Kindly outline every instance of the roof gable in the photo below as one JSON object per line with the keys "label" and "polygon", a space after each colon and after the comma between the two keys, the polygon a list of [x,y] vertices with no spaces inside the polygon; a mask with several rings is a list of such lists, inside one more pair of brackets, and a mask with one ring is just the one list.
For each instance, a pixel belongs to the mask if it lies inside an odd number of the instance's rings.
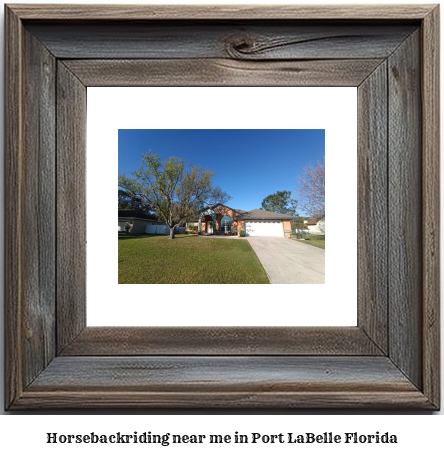
{"label": "roof gable", "polygon": [[296,216],[277,213],[260,209],[253,209],[253,210],[241,213],[240,216],[236,217],[238,219],[249,219],[254,220],[252,219],[267,220],[274,220],[278,219],[283,220],[290,220],[295,218]]}

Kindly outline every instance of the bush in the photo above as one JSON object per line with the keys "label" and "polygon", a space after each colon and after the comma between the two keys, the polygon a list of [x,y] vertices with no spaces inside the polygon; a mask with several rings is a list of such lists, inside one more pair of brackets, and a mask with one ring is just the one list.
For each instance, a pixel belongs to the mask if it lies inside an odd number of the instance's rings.
{"label": "bush", "polygon": [[198,235],[202,235],[202,231],[198,231]]}
{"label": "bush", "polygon": [[242,230],[240,232],[240,237],[245,237],[245,232],[246,231]]}
{"label": "bush", "polygon": [[304,222],[305,218],[299,216],[290,221],[292,230],[298,230],[296,229],[302,230],[306,230],[307,228],[307,226]]}
{"label": "bush", "polygon": [[291,236],[297,237],[295,238],[297,239],[302,239],[303,236],[302,233],[301,233],[297,231],[293,231],[291,232]]}

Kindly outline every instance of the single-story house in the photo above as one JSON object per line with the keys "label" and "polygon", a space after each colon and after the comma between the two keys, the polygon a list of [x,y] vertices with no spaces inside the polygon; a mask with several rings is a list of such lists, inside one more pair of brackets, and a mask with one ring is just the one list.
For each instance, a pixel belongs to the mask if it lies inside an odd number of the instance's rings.
{"label": "single-story house", "polygon": [[233,209],[223,204],[217,204],[208,208],[201,213],[197,221],[187,223],[187,228],[191,225],[198,226],[199,231],[209,234],[221,234],[235,231],[239,236],[241,231],[245,231],[245,236],[257,236],[290,237],[291,229],[290,221],[294,216],[276,213],[259,209],[254,209],[249,211],[245,211],[240,209]]}
{"label": "single-story house", "polygon": [[136,210],[118,209],[118,232],[125,232],[127,224],[132,225],[131,234],[141,234],[146,232],[149,226],[157,227],[166,226],[164,222],[157,221],[153,217]]}
{"label": "single-story house", "polygon": [[318,234],[325,234],[325,219],[313,219],[305,222],[309,233]]}

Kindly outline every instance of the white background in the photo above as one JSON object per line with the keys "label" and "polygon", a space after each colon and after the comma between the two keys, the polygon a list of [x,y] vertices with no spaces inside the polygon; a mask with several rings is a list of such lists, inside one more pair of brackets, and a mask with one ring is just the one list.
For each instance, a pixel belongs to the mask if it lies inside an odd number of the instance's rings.
{"label": "white background", "polygon": [[[88,88],[87,199],[87,321],[90,326],[356,326],[357,322],[357,105],[357,89],[353,87],[328,88],[256,87],[210,87],[98,88]],[[118,146],[118,129],[206,129],[213,128],[228,129],[238,127],[238,112],[242,112],[242,129],[326,129],[326,217],[329,242],[326,251],[326,284],[271,285],[134,285],[117,283],[118,265],[117,239],[115,226]],[[100,212],[95,205],[98,194],[102,195]],[[104,220],[103,214],[110,214],[109,223]],[[351,222],[344,223],[344,213]],[[236,297],[227,300],[226,296]]]}
{"label": "white background", "polygon": [[[399,434],[401,442],[394,449],[392,445],[359,445],[331,447],[322,445],[297,447],[272,447],[266,446],[248,447],[248,451],[252,450],[260,454],[270,454],[270,450],[276,454],[307,454],[321,455],[327,452],[340,455],[351,454],[373,455],[377,453],[383,455],[420,453],[438,455],[443,450],[442,431],[444,423],[443,412],[433,414],[441,416],[424,416],[418,413],[407,416],[380,413],[376,415],[356,412],[355,416],[342,415],[330,416],[312,416],[296,411],[290,411],[286,414],[276,416],[264,414],[259,416],[243,415],[226,416],[222,415],[212,416],[203,415],[181,416],[174,412],[166,415],[154,416],[154,412],[143,412],[129,416],[78,416],[73,413],[61,416],[27,416],[6,414],[0,418],[0,451],[20,454],[27,452],[59,455],[62,450],[66,454],[78,455],[79,446],[68,447],[52,446],[44,444],[46,432],[75,433],[88,431],[109,432],[141,430],[151,430],[157,432],[191,433],[208,432],[231,433],[236,430],[240,432],[260,432],[264,433],[309,431],[318,432],[330,431],[347,432],[353,430],[371,433],[377,430]],[[133,454],[186,454],[190,453],[211,454],[227,454],[227,447],[221,446],[214,448],[203,447],[197,451],[195,447],[173,447],[148,449],[143,446],[130,449]],[[3,403],[3,350],[0,350],[0,398]],[[122,447],[117,446],[102,448],[109,454],[122,454]],[[84,454],[96,455],[99,450],[95,447],[83,447],[79,449]],[[336,3],[326,0],[314,0],[311,4],[327,4]],[[402,0],[391,3],[430,3],[428,2]],[[259,4],[268,2],[243,0],[243,3]],[[0,327],[0,343],[3,343],[3,323]],[[196,0],[186,3],[215,3],[208,0],[201,2]],[[231,3],[236,4],[240,1],[219,1],[223,4]],[[243,446],[236,454],[245,454],[246,450]],[[3,123],[0,123],[0,131],[3,138]],[[366,0],[366,3],[382,3],[378,1]],[[358,2],[341,0],[342,4]],[[97,0],[93,3],[112,3]],[[299,3],[280,0],[280,3]],[[151,3],[168,3],[152,0]],[[229,446],[228,451],[233,453],[233,447]],[[0,281],[3,281],[4,274],[0,274]],[[91,3],[87,1],[82,2],[77,0],[77,3]],[[1,320],[4,312],[0,312]],[[3,71],[1,77],[3,83]]]}

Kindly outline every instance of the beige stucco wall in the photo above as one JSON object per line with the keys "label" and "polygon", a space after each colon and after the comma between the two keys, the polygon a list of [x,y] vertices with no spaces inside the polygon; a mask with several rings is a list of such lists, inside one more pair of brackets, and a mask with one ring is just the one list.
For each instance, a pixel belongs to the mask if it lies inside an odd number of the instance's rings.
{"label": "beige stucco wall", "polygon": [[292,233],[287,233],[284,231],[291,231],[291,222],[288,220],[284,221],[283,220],[283,224],[284,234],[286,238],[290,238],[291,234]]}
{"label": "beige stucco wall", "polygon": [[237,212],[227,206],[221,205],[221,210],[217,209],[218,213],[219,212],[216,216],[216,230],[219,231],[221,230],[221,225],[220,227],[221,220],[223,216],[228,216],[231,218],[232,222],[232,229],[235,230],[241,229],[242,228],[238,228],[238,221],[234,218],[239,215]]}
{"label": "beige stucco wall", "polygon": [[244,221],[242,220],[237,220],[236,223],[236,227],[238,228],[235,228],[239,230],[243,230],[245,229],[244,226]]}
{"label": "beige stucco wall", "polygon": [[222,205],[222,209],[218,210],[219,214],[217,214],[216,219],[216,228],[219,232],[221,228],[220,223],[223,216],[229,216],[232,220],[232,229],[235,230],[243,230],[244,228],[244,224],[243,220],[235,220],[235,217],[239,216],[239,213],[230,208],[226,206]]}

